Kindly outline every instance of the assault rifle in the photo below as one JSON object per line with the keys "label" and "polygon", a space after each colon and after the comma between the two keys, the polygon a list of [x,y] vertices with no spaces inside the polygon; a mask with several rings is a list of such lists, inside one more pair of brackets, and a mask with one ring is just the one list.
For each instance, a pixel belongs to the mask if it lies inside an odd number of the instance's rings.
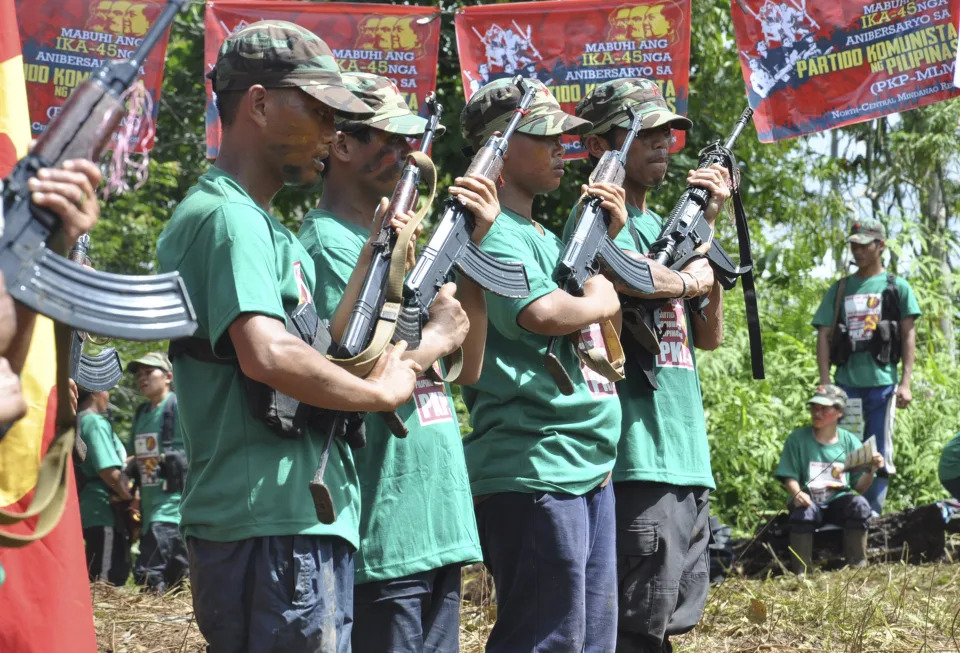
{"label": "assault rifle", "polygon": [[[406,259],[406,246],[433,200],[436,182],[436,171],[426,154],[438,130],[443,108],[431,92],[426,100],[430,116],[418,152],[411,155],[395,188],[376,238],[372,244],[373,254],[360,291],[337,348],[338,357],[333,361],[359,376],[365,376],[380,357],[393,336],[402,300],[402,285]],[[323,479],[334,437],[344,428],[348,415],[340,413],[333,419],[315,475],[309,485],[318,519],[323,524],[334,523],[336,513],[331,494]],[[418,186],[423,175],[430,190],[430,197],[419,214],[398,235],[390,222],[399,214],[413,209],[419,198]],[[396,413],[380,413],[393,435],[405,438],[407,429]]]}
{"label": "assault rifle", "polygon": [[[455,197],[446,200],[440,221],[418,258],[404,285],[403,304],[397,324],[395,337],[407,341],[412,350],[419,345],[422,327],[429,317],[429,309],[442,285],[448,280],[455,268],[485,290],[502,296],[520,298],[529,296],[529,285],[523,264],[515,262],[504,262],[483,252],[470,240],[474,227],[474,217]],[[508,149],[509,141],[536,94],[536,88],[526,83],[520,75],[512,79],[523,95],[512,118],[500,137],[493,134],[474,157],[465,175],[476,174],[495,181],[499,178],[503,165],[503,155]]]}
{"label": "assault rifle", "polygon": [[124,114],[122,94],[136,79],[144,59],[170,25],[177,11],[187,4],[186,0],[170,0],[130,59],[110,61],[76,89],[38,140],[32,151],[18,162],[3,184],[2,208],[6,226],[0,240],[0,269],[4,274],[8,291],[16,300],[33,310],[75,329],[131,340],[155,340],[188,336],[197,328],[196,319],[182,280],[177,273],[145,276],[111,274],[86,269],[52,252],[46,245],[59,229],[60,221],[55,214],[31,203],[27,182],[42,168],[60,166],[64,161],[75,158],[97,160]]}
{"label": "assault rifle", "polygon": [[[669,216],[658,238],[653,244],[648,256],[657,262],[674,270],[679,270],[701,255],[696,249],[707,242],[711,244],[705,255],[713,267],[716,280],[726,290],[731,290],[742,277],[750,344],[753,375],[755,379],[764,379],[763,354],[748,227],[739,190],[739,168],[732,151],[733,146],[754,112],[748,107],[742,113],[726,142],[715,141],[699,152],[698,170],[718,163],[727,169],[734,184],[733,194],[739,250],[740,264],[736,264],[713,237],[713,230],[704,217],[711,196],[708,190],[689,185]],[[659,339],[652,321],[653,305],[647,300],[630,298],[622,302],[624,325],[640,345],[653,354],[659,353]],[[690,300],[691,307],[702,316],[708,301],[706,297],[697,297]]]}
{"label": "assault rifle", "polygon": [[[610,219],[609,212],[601,207],[603,201],[600,197],[589,195],[581,200],[582,207],[576,227],[565,248],[555,272],[555,279],[560,288],[575,296],[582,296],[585,282],[600,271],[602,265],[621,281],[635,291],[648,294],[655,291],[648,263],[631,257],[622,251],[609,237],[608,230]],[[631,108],[623,107],[632,120],[626,137],[619,151],[608,150],[601,158],[590,177],[590,182],[622,185],[625,178],[625,168],[629,150],[637,134],[642,128],[643,117]],[[559,338],[553,335],[548,342],[545,364],[563,394],[570,395],[574,389],[571,379],[556,355],[556,348]]]}

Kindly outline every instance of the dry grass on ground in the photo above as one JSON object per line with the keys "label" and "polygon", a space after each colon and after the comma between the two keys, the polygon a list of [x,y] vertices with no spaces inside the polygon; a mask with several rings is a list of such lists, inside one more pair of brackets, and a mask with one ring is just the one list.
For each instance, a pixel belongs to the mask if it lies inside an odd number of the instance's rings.
{"label": "dry grass on ground", "polygon": [[[675,640],[677,653],[795,653],[907,653],[960,653],[960,562],[944,562],[924,565],[880,564],[865,569],[815,573],[805,582],[788,575],[756,581],[733,577],[711,591],[704,618],[696,631]],[[193,620],[188,592],[158,598],[136,593],[131,587],[118,588],[97,585],[92,588],[100,652],[129,653],[203,652],[203,641]],[[488,576],[476,565],[465,574],[461,633],[462,653],[480,653],[495,616]]]}

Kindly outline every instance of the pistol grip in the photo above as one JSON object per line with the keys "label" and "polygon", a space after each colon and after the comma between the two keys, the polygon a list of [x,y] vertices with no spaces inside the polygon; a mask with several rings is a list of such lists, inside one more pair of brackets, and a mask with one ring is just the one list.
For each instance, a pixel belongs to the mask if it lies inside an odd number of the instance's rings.
{"label": "pistol grip", "polygon": [[332,524],[336,519],[336,513],[332,497],[328,487],[322,481],[318,482],[315,480],[310,482],[309,487],[314,504],[317,517],[320,522],[326,525]]}
{"label": "pistol grip", "polygon": [[556,346],[559,339],[555,336],[551,336],[548,342],[547,351],[545,357],[545,366],[557,384],[558,388],[563,395],[570,396],[574,391],[574,386],[571,378],[565,369],[562,363],[556,355]]}

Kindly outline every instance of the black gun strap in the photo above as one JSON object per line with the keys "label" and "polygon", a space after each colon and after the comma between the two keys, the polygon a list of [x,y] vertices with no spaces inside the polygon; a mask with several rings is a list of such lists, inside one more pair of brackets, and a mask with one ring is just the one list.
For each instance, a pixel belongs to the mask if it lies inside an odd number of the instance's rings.
{"label": "black gun strap", "polygon": [[161,444],[164,452],[168,452],[174,449],[173,443],[175,426],[178,414],[178,407],[176,393],[170,392],[168,396],[167,401],[163,409],[161,423]]}
{"label": "black gun strap", "polygon": [[743,206],[739,188],[734,188],[733,195],[736,228],[738,236],[739,262],[740,267],[749,270],[742,276],[742,280],[751,356],[752,369],[754,379],[765,379],[762,338],[754,275],[754,267],[752,259],[750,239],[747,220]]}

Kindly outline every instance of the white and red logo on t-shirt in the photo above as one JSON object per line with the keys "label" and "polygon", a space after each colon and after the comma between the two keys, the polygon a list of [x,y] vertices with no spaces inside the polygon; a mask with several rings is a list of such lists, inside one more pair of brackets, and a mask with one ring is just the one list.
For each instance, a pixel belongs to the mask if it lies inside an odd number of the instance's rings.
{"label": "white and red logo on t-shirt", "polygon": [[[604,398],[617,395],[615,384],[585,365],[581,359],[580,369],[589,391],[594,398]],[[603,350],[605,356],[608,355],[599,324],[593,324],[586,328],[581,329],[579,347],[587,349],[594,348],[599,348]]]}
{"label": "white and red logo on t-shirt", "polygon": [[450,421],[454,418],[450,402],[445,392],[443,383],[437,383],[425,375],[421,375],[417,379],[414,391],[413,398],[421,426],[425,426]]}
{"label": "white and red logo on t-shirt", "polygon": [[690,345],[684,302],[680,298],[672,300],[670,308],[661,308],[657,310],[654,317],[656,330],[660,338],[660,350],[656,362],[658,367],[671,367],[689,369],[693,370],[693,360]]}
{"label": "white and red logo on t-shirt", "polygon": [[844,300],[844,309],[848,334],[852,342],[869,340],[877,328],[881,316],[882,302],[881,293],[870,293],[866,294],[857,294],[846,296]]}

